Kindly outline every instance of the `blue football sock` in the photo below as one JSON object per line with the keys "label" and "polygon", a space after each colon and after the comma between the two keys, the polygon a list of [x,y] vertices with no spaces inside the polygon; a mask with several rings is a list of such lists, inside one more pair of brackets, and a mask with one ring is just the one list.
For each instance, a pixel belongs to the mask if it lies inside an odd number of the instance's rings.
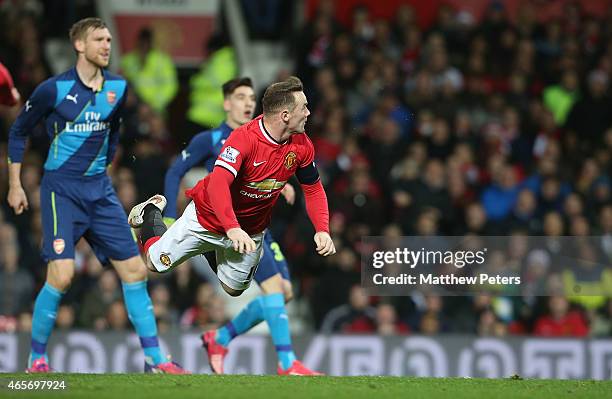
{"label": "blue football sock", "polygon": [[58,290],[46,282],[38,295],[35,302],[32,321],[32,330],[31,349],[29,365],[35,360],[41,357],[46,357],[46,346],[54,326],[58,307],[63,293]]}
{"label": "blue football sock", "polygon": [[264,306],[264,317],[269,327],[274,345],[278,356],[280,365],[283,370],[288,369],[296,359],[295,353],[293,352],[288,317],[286,311],[284,297],[281,293],[267,295],[262,297]]}
{"label": "blue football sock", "polygon": [[264,319],[263,308],[264,306],[262,297],[258,297],[252,301],[232,320],[222,327],[217,330],[217,334],[214,341],[226,347],[232,339],[238,335],[240,335],[247,331],[254,326],[260,323]]}
{"label": "blue football sock", "polygon": [[129,283],[122,282],[122,286],[125,300],[125,304],[129,318],[133,325],[139,337],[145,356],[151,359],[154,365],[166,362],[167,361],[163,355],[159,346],[155,317],[153,311],[153,305],[147,291],[147,285],[146,280],[141,282]]}

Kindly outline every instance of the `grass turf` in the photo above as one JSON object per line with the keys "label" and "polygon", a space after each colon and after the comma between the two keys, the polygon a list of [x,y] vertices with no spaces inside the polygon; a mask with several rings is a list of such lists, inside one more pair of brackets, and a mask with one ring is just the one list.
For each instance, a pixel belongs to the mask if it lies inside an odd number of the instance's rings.
{"label": "grass turf", "polygon": [[[450,398],[454,399],[469,398],[573,398],[612,398],[612,381],[572,380],[471,379],[451,378],[377,377],[292,377],[236,375],[215,376],[207,375],[174,376],[168,375],[120,374],[66,374],[34,375],[20,374],[0,374],[0,398],[30,398],[45,397],[70,398],[154,399],[161,398],[183,399],[192,398],[241,398],[256,399],[289,398],[293,399],[310,398],[354,399],[363,398]],[[6,388],[11,380],[64,380],[66,390],[11,390]]]}

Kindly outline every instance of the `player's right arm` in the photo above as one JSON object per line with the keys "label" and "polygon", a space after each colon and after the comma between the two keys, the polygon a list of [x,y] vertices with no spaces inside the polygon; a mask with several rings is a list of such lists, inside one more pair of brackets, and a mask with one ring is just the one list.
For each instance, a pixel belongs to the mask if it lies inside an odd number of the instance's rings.
{"label": "player's right arm", "polygon": [[167,200],[167,205],[164,212],[164,220],[167,224],[171,224],[177,218],[176,203],[177,197],[181,180],[190,169],[203,162],[208,158],[213,156],[212,138],[208,131],[195,135],[186,148],[178,155],[173,163],[166,173],[165,177],[164,194]]}
{"label": "player's right arm", "polygon": [[55,98],[55,89],[53,84],[48,80],[39,85],[25,104],[16,120],[10,128],[8,146],[9,182],[8,203],[18,215],[28,208],[28,201],[20,179],[21,165],[26,143],[26,139],[31,130],[41,119],[49,114],[53,107]]}
{"label": "player's right arm", "polygon": [[243,254],[255,251],[256,245],[250,236],[243,230],[239,224],[232,205],[230,186],[238,174],[244,160],[248,158],[251,144],[245,136],[244,131],[234,131],[226,141],[215,163],[208,186],[207,191],[214,212],[229,239],[233,242],[233,249]]}
{"label": "player's right arm", "polygon": [[234,179],[234,175],[229,171],[222,167],[215,167],[211,175],[208,187],[208,193],[211,203],[216,215],[224,229],[228,238],[232,241],[234,250],[242,254],[255,251],[256,245],[252,239],[241,227],[238,222],[234,211],[232,205],[230,186]]}

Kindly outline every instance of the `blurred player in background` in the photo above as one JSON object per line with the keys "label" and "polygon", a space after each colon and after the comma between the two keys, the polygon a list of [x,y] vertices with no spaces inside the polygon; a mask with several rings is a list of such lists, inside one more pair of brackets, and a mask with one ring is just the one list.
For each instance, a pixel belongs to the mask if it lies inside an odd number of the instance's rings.
{"label": "blurred player in background", "polygon": [[44,233],[42,255],[48,263],[46,283],[36,298],[33,315],[31,349],[27,372],[49,372],[46,346],[54,325],[60,300],[70,285],[75,273],[74,246],[81,237],[85,238],[103,264],[110,260],[121,278],[128,314],[139,336],[145,355],[145,371],[176,374],[186,373],[182,368],[164,357],[159,346],[153,308],[146,286],[147,271],[129,227],[125,221],[125,214],[105,170],[113,159],[118,141],[121,111],[126,98],[127,85],[124,79],[103,69],[108,66],[111,47],[111,35],[104,22],[97,18],[86,18],[74,24],[70,31],[70,38],[78,55],[75,67],[40,84],[28,100],[10,130],[9,145],[9,185],[8,202],[18,216],[28,209],[28,201],[21,185],[20,174],[27,134],[44,117],[47,131],[52,142],[44,167],[44,173],[40,188],[42,219]]}
{"label": "blurred player in background", "polygon": [[0,105],[9,106],[13,106],[17,104],[20,99],[20,95],[16,88],[15,88],[13,79],[9,72],[4,65],[0,62]]}
{"label": "blurred player in background", "polygon": [[[267,87],[263,100],[263,115],[234,130],[222,146],[211,173],[186,193],[193,200],[178,220],[167,229],[161,215],[167,200],[159,194],[133,208],[128,218],[132,227],[140,227],[140,239],[147,255],[148,268],[165,273],[193,256],[216,251],[212,264],[224,290],[233,296],[237,296],[247,289],[261,262],[260,286],[266,295],[253,301],[232,321],[217,331],[211,331],[202,335],[213,371],[223,372],[223,358],[227,352],[227,345],[233,337],[246,331],[264,319],[268,322],[279,358],[279,374],[316,375],[296,360],[292,349],[285,303],[285,294],[291,295],[279,266],[286,268],[286,264],[275,264],[272,252],[264,243],[265,230],[269,224],[273,207],[290,177],[296,174],[305,194],[307,213],[315,228],[316,251],[323,256],[335,254],[335,248],[329,232],[329,215],[326,195],[314,163],[314,146],[303,130],[309,113],[301,81],[293,76],[287,80]],[[225,109],[228,114],[228,122],[237,125],[250,120],[255,103],[253,91],[249,80],[239,80],[225,85]],[[199,159],[212,158],[215,145],[220,146],[221,136],[232,128],[226,124],[221,128],[194,138],[177,162],[187,161],[196,146],[210,148]],[[176,168],[185,170],[199,162],[194,160],[192,165],[174,165],[170,173]],[[176,198],[177,181],[167,195]]]}
{"label": "blurred player in background", "polygon": [[[264,238],[263,255],[254,276],[264,295],[252,301],[231,321],[218,330],[209,331],[202,335],[203,344],[207,349],[212,370],[218,374],[223,374],[223,360],[228,351],[227,346],[233,338],[247,331],[264,320],[268,323],[278,356],[280,368],[284,371],[290,370],[292,374],[314,375],[318,373],[308,369],[297,360],[292,348],[288,318],[284,304],[292,299],[293,293],[287,263],[278,243],[267,233]],[[168,202],[164,212],[166,225],[171,225],[176,217],[176,200],[181,179],[193,167],[203,165],[207,171],[211,172],[223,145],[232,131],[252,119],[256,101],[251,78],[235,78],[225,83],[222,88],[224,97],[224,108],[226,112],[226,120],[216,129],[202,132],[193,137],[189,144],[178,156],[166,174],[165,185],[165,196]],[[287,182],[280,192],[289,203],[293,205],[295,198],[295,189]],[[210,262],[215,262],[210,252],[207,256]]]}

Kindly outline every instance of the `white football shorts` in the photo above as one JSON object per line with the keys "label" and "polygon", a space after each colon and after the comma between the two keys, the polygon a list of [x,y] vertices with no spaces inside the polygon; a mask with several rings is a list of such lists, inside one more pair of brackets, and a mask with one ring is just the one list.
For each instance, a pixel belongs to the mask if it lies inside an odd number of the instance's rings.
{"label": "white football shorts", "polygon": [[233,243],[229,238],[207,230],[199,223],[197,218],[195,204],[191,201],[183,213],[170,227],[157,242],[150,247],[148,253],[150,261],[158,272],[166,272],[182,263],[188,259],[206,252],[215,251],[218,266],[217,275],[220,281],[231,288],[237,290],[245,290],[250,284],[263,253],[263,242],[264,232],[250,236],[256,244],[256,251],[246,254],[241,254],[233,249]]}

